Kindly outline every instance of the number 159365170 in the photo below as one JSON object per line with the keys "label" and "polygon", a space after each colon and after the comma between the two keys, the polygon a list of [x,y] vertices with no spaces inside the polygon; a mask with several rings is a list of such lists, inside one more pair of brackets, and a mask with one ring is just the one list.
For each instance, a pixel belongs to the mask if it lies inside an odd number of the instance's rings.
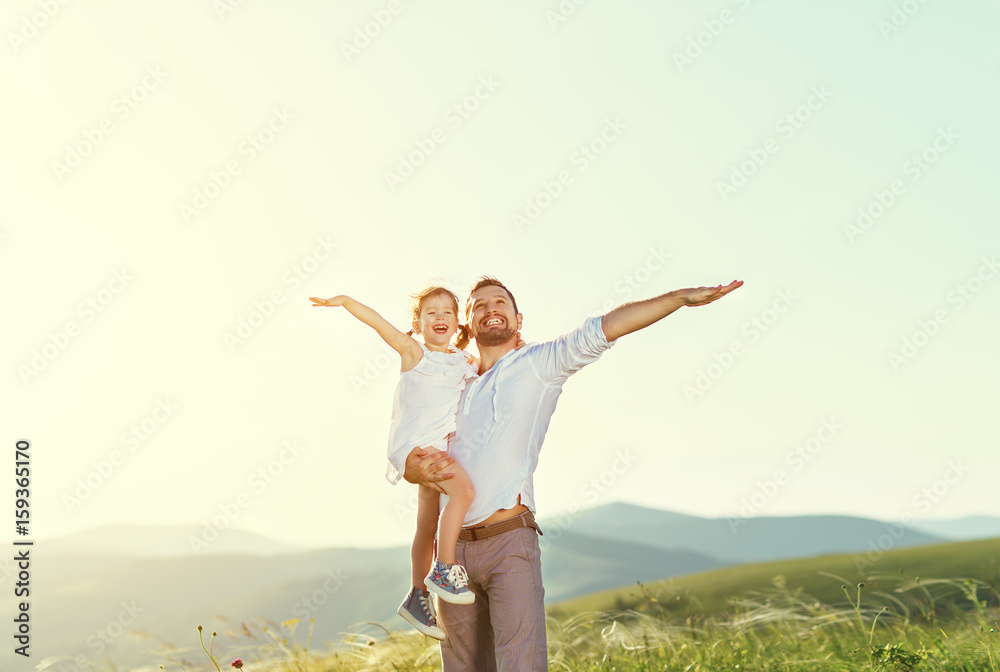
{"label": "number 159365170", "polygon": [[16,502],[16,509],[15,513],[17,532],[23,535],[27,535],[27,527],[30,522],[30,488],[30,455],[27,451],[30,447],[30,442],[26,440],[20,440],[16,442],[15,461],[15,484],[17,488],[15,492]]}

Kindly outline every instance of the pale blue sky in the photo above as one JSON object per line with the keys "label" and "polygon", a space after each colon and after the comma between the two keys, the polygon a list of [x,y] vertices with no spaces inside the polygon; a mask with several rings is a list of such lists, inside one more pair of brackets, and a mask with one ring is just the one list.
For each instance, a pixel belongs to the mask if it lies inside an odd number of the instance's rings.
{"label": "pale blue sky", "polygon": [[[246,0],[220,17],[216,3],[68,3],[43,21],[39,3],[19,0],[5,8],[4,91],[16,92],[0,112],[5,192],[0,229],[6,381],[0,391],[8,443],[25,436],[33,442],[33,533],[42,538],[116,522],[206,524],[222,510],[239,511],[232,525],[296,544],[373,546],[408,543],[414,518],[405,509],[412,487],[389,487],[382,474],[395,373],[374,333],[340,310],[311,308],[307,296],[349,293],[405,328],[408,294],[441,279],[463,296],[479,274],[496,274],[515,291],[528,341],[554,338],[607,306],[684,287],[744,280],[747,285],[715,306],[684,310],[622,342],[567,384],[535,473],[539,515],[619,500],[706,516],[840,513],[894,520],[908,513],[931,519],[998,511],[992,491],[1000,461],[995,429],[998,305],[996,199],[998,49],[991,28],[1000,17],[995,3],[841,2],[585,3],[563,21],[549,25],[560,3],[471,4]],[[229,348],[225,339],[269,297],[282,299],[244,342]],[[866,231],[849,233],[849,225],[897,180],[893,202]],[[718,185],[766,147],[772,151],[737,190],[723,197]],[[806,464],[790,457],[832,419],[841,426]],[[399,185],[385,175],[428,141],[434,149]],[[374,14],[392,17],[357,54],[344,51]],[[902,364],[888,357],[922,329],[935,332]],[[879,26],[904,6],[916,11],[891,32]],[[771,496],[757,495],[781,470],[788,478]],[[707,46],[687,65],[676,57],[698,41]],[[518,228],[529,199],[547,207]],[[142,442],[122,436],[145,420],[150,433]],[[68,146],[88,154],[69,170],[53,165],[70,161]],[[563,179],[561,194],[546,201],[545,184]],[[700,373],[717,378],[692,397]],[[912,156],[926,153],[929,165],[916,171]],[[285,440],[304,448],[282,453]]]}

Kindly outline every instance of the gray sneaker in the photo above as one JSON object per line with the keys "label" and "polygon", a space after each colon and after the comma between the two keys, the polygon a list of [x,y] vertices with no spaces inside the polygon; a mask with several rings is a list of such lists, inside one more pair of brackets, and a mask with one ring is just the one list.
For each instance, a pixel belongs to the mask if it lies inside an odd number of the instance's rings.
{"label": "gray sneaker", "polygon": [[424,634],[439,640],[445,640],[445,632],[437,625],[435,612],[431,595],[426,591],[421,590],[416,587],[411,587],[409,594],[399,608],[397,613],[419,631]]}

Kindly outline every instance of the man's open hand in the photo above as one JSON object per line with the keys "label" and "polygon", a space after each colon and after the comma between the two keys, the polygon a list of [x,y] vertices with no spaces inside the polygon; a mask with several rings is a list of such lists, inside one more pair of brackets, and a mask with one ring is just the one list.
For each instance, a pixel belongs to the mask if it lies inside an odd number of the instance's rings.
{"label": "man's open hand", "polygon": [[407,482],[426,486],[442,494],[447,494],[437,483],[453,478],[454,474],[442,470],[456,461],[446,453],[438,450],[429,450],[419,447],[412,450],[406,459],[403,477]]}
{"label": "man's open hand", "polygon": [[682,297],[686,306],[696,306],[705,305],[714,301],[742,286],[743,282],[735,280],[727,286],[720,285],[715,287],[702,287],[689,289]]}

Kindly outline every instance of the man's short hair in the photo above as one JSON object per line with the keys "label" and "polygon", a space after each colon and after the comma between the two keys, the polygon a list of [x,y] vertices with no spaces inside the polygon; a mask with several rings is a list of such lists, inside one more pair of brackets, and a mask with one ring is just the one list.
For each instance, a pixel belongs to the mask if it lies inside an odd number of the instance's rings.
{"label": "man's short hair", "polygon": [[470,291],[466,307],[466,322],[470,318],[472,306],[471,299],[473,293],[486,286],[497,286],[504,290],[508,295],[511,301],[515,313],[518,313],[516,301],[509,289],[495,277],[483,275],[477,282]]}

